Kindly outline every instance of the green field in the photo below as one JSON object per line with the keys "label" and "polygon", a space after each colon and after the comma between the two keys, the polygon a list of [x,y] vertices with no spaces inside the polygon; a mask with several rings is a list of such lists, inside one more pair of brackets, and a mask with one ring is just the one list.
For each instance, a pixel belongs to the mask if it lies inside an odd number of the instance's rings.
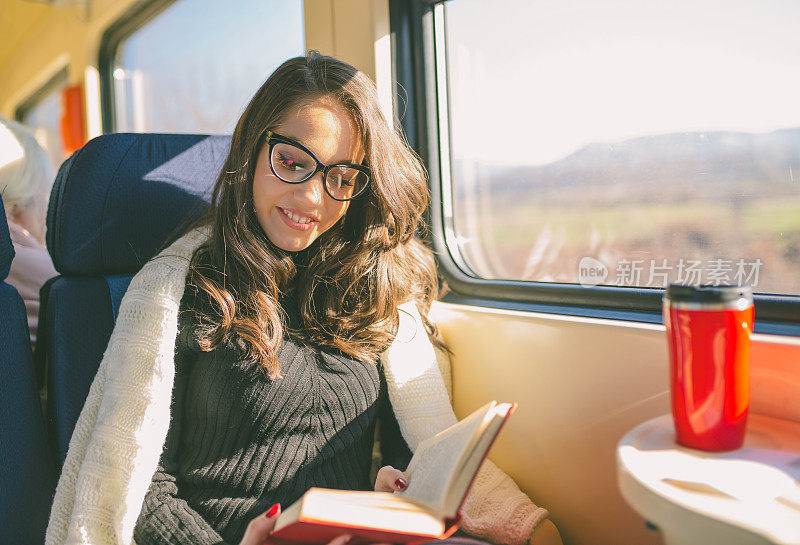
{"label": "green field", "polygon": [[727,203],[685,203],[619,206],[612,208],[565,207],[557,208],[528,203],[504,209],[503,215],[488,213],[481,218],[491,222],[490,231],[496,243],[505,246],[529,245],[540,230],[548,226],[564,238],[567,244],[579,243],[595,230],[601,238],[625,239],[658,238],[668,231],[689,229],[700,230],[710,235],[721,230],[734,230],[739,234],[749,237],[779,236],[800,231],[800,197],[787,199],[754,201],[743,205],[737,212]]}
{"label": "green field", "polygon": [[465,210],[456,209],[458,235],[465,241],[462,247],[465,257],[478,274],[492,278],[499,278],[574,282],[578,263],[582,256],[605,256],[610,269],[620,259],[668,260],[673,266],[681,259],[708,260],[760,260],[764,263],[757,287],[771,293],[800,294],[800,196],[740,201],[735,207],[729,202],[639,204],[602,208],[582,206],[545,207],[534,203],[524,203],[474,211],[471,215]]}

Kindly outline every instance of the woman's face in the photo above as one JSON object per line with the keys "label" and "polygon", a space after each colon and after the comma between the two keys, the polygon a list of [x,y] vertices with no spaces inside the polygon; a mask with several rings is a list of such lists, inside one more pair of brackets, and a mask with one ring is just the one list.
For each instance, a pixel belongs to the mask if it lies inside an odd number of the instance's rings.
{"label": "woman's face", "polygon": [[[259,152],[253,184],[253,195],[255,211],[260,224],[270,241],[281,249],[294,252],[307,248],[314,240],[329,229],[345,214],[349,203],[332,199],[325,191],[321,172],[316,173],[311,179],[299,184],[289,184],[273,176],[269,163],[269,145],[265,141]],[[345,162],[360,164],[364,157],[364,150],[359,133],[348,112],[335,100],[323,97],[292,109],[274,132],[297,141],[314,153],[321,162],[328,165]]]}

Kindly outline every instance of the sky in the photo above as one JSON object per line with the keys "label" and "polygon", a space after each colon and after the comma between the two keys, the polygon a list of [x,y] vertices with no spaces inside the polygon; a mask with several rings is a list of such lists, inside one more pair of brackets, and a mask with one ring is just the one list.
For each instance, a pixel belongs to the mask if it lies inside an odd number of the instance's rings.
{"label": "sky", "polygon": [[238,0],[234,3],[215,0],[179,0],[124,41],[118,58],[123,70],[117,70],[116,78],[128,82],[124,92],[137,95],[146,105],[136,114],[129,113],[129,123],[135,125],[137,114],[141,125],[126,128],[146,131],[231,133],[249,100],[271,72],[287,59],[304,53],[303,5],[301,0]]}
{"label": "sky", "polygon": [[690,131],[723,130],[762,132],[800,125],[800,31],[800,2],[789,0],[673,0],[666,2],[571,0],[497,0],[489,10],[484,0],[458,0],[446,3],[447,46],[453,152],[456,159],[471,159],[486,163],[543,164],[555,161],[592,142],[612,142],[643,135]]}

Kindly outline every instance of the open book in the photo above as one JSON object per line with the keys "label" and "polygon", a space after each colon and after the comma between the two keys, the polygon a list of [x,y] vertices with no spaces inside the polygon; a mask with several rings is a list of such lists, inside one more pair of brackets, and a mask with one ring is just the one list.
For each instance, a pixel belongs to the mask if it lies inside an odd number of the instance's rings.
{"label": "open book", "polygon": [[516,408],[516,404],[498,403],[493,401],[473,413],[458,423],[420,444],[405,472],[409,485],[405,491],[396,493],[349,491],[312,488],[280,515],[269,541],[284,540],[299,543],[324,543],[341,534],[351,534],[356,542],[414,543],[450,536],[458,526],[458,512],[473,480],[503,424]]}

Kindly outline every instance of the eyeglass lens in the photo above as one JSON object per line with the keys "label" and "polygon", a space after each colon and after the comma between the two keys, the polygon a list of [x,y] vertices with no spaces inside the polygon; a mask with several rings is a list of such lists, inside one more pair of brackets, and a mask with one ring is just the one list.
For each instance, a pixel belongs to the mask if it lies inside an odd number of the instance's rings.
{"label": "eyeglass lens", "polygon": [[[314,170],[317,164],[314,158],[304,151],[290,144],[279,142],[274,145],[270,159],[273,170],[277,177],[286,182],[297,183],[306,180]],[[334,166],[328,170],[325,180],[325,186],[329,194],[336,199],[347,200],[359,194],[364,188],[368,182],[368,177],[366,173],[357,169],[343,166]]]}

